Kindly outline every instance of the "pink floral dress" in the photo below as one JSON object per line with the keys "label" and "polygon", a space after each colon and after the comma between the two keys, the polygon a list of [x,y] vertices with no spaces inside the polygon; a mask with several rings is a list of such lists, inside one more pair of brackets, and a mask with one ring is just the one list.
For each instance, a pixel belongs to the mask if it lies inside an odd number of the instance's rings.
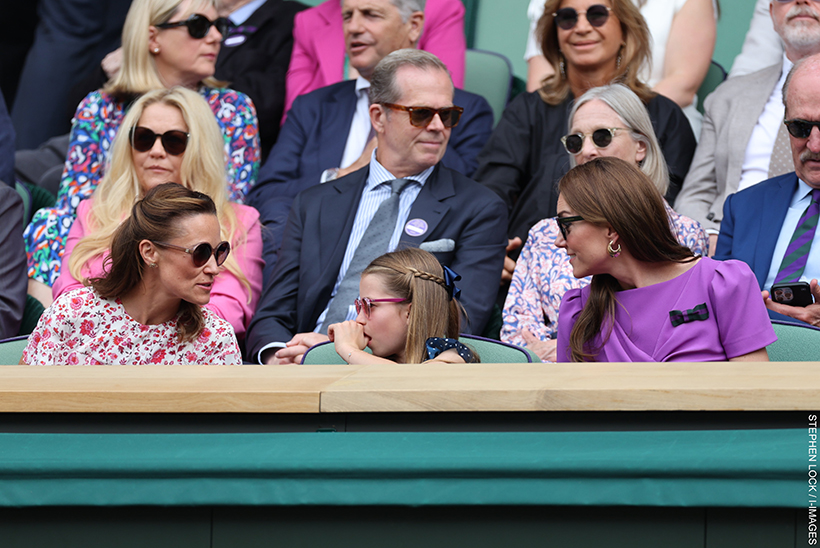
{"label": "pink floral dress", "polygon": [[241,365],[241,354],[231,324],[203,308],[205,326],[199,336],[192,341],[178,342],[176,318],[159,325],[142,325],[130,317],[119,300],[102,299],[89,286],[62,294],[43,314],[29,340],[23,354],[24,362],[33,365],[140,365],[209,364]]}

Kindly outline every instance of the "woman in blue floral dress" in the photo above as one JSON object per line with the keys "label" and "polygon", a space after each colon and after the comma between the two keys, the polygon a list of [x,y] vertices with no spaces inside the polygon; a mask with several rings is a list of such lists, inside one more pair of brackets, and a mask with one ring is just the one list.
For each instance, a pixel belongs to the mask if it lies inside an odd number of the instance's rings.
{"label": "woman in blue floral dress", "polygon": [[227,88],[212,77],[222,38],[223,19],[218,19],[214,0],[133,0],[123,30],[123,68],[101,89],[89,94],[79,105],[73,121],[69,149],[56,206],[37,211],[24,234],[28,259],[29,292],[48,305],[51,301],[51,286],[58,276],[65,242],[80,202],[90,197],[106,170],[109,150],[127,109],[136,97],[152,89],[180,86],[198,90],[213,112],[224,137],[226,174],[231,200],[240,203],[255,182],[259,163],[258,122],[253,104],[245,94]]}

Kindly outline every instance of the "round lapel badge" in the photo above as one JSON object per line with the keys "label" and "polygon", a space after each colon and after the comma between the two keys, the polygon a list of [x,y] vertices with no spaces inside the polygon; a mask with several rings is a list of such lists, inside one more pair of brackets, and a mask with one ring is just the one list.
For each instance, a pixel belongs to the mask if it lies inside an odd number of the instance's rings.
{"label": "round lapel badge", "polygon": [[404,229],[406,234],[412,237],[418,237],[423,235],[427,232],[428,228],[426,221],[417,218],[411,220],[407,222]]}

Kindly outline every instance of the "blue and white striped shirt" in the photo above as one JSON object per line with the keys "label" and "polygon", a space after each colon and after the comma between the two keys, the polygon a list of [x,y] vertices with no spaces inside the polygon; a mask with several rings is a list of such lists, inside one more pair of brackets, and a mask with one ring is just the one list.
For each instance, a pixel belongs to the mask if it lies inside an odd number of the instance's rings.
{"label": "blue and white striped shirt", "polygon": [[[392,191],[391,182],[397,178],[376,160],[376,149],[371,156],[369,177],[364,187],[344,257],[332,294],[335,298],[340,284],[348,269],[357,248],[368,226],[382,202],[389,197]],[[418,183],[409,183],[403,190],[400,197],[399,211],[396,225],[388,246],[388,251],[393,251],[397,247],[413,204],[433,170],[435,165],[418,174],[404,178]],[[320,332],[332,298],[318,319],[314,331]],[[346,320],[352,320],[356,318],[355,307],[351,302]]]}

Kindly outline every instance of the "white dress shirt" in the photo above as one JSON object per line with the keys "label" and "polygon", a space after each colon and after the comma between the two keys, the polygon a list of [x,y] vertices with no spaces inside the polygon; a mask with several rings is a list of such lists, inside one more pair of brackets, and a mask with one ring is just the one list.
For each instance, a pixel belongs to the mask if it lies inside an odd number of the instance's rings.
{"label": "white dress shirt", "polygon": [[784,119],[785,109],[782,99],[782,88],[786,78],[793,64],[784,54],[781,76],[774,88],[751,134],[745,153],[741,171],[741,177],[737,190],[739,191],[761,182],[769,178],[769,165],[777,134]]}

